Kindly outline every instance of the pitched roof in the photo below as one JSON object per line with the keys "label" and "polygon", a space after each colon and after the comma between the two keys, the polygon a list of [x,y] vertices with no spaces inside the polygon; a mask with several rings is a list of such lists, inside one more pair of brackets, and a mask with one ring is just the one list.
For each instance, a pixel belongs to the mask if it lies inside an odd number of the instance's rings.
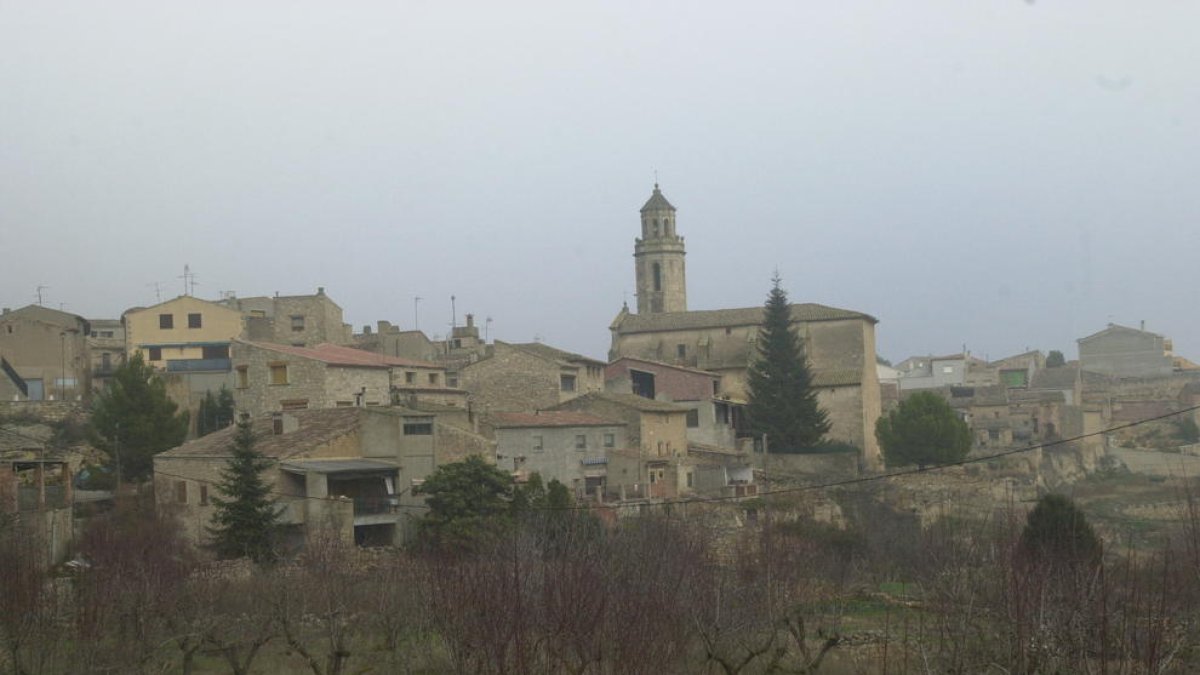
{"label": "pitched roof", "polygon": [[525,351],[541,357],[547,359],[565,362],[578,361],[586,361],[605,366],[605,362],[575,353],[561,350],[539,342],[533,342],[531,343],[507,343],[511,346]]}
{"label": "pitched roof", "polygon": [[676,210],[662,194],[657,183],[655,183],[652,195],[640,210],[643,213],[652,210],[660,210],[664,209],[672,211]]}
{"label": "pitched roof", "polygon": [[539,411],[534,413],[514,412],[493,414],[494,428],[556,427],[597,426],[624,426],[624,422],[614,421],[586,413],[574,411]]}
{"label": "pitched roof", "polygon": [[32,320],[59,326],[82,323],[85,329],[89,326],[89,322],[81,316],[66,312],[49,308],[40,305],[32,304],[0,315],[0,322],[18,319]]}
{"label": "pitched roof", "polygon": [[[274,435],[272,416],[268,415],[252,420],[252,429],[256,439],[254,448],[268,458],[284,459],[298,455],[340,437],[353,433],[359,427],[361,416],[369,411],[363,408],[346,407],[340,408],[302,410],[285,413],[297,419],[299,429],[283,434]],[[231,426],[200,438],[189,441],[175,448],[159,454],[155,458],[227,457],[232,454],[236,426]],[[371,413],[383,413],[382,409],[371,409]]]}
{"label": "pitched roof", "polygon": [[690,408],[674,403],[654,400],[631,394],[604,392],[590,392],[560,405],[559,407],[579,401],[595,400],[609,402],[636,409],[645,412],[686,412]]}
{"label": "pitched roof", "polygon": [[661,367],[694,374],[706,376],[712,378],[721,378],[719,374],[709,371],[677,365],[655,360],[629,356],[621,356],[613,361],[610,365],[618,363],[622,361],[628,361],[646,364],[657,367]]}
{"label": "pitched roof", "polygon": [[[644,314],[630,314],[619,317],[616,326],[618,333],[625,334],[706,328],[761,325],[763,317],[763,306],[744,308]],[[875,323],[875,318],[863,313],[812,303],[791,304],[792,320],[799,322],[830,321],[852,319],[863,319]]]}
{"label": "pitched roof", "polygon": [[1110,323],[1105,329],[1076,340],[1080,343],[1110,334],[1119,333],[1144,335],[1161,338],[1161,335],[1147,331]]}
{"label": "pitched roof", "polygon": [[441,368],[434,363],[385,355],[345,346],[323,343],[310,347],[299,347],[272,343],[254,342],[239,339],[234,341],[239,343],[323,362],[329,365],[348,367],[384,368],[397,367],[410,367]]}

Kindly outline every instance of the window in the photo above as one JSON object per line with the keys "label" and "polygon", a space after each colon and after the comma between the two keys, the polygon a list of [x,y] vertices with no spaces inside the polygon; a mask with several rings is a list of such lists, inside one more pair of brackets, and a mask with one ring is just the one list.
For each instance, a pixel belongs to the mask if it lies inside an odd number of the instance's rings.
{"label": "window", "polygon": [[175,483],[175,494],[176,502],[182,504],[187,504],[187,482],[183,480],[177,480]]}
{"label": "window", "polygon": [[269,383],[272,385],[288,385],[288,372],[287,365],[282,363],[273,363],[269,365],[270,373]]}
{"label": "window", "polygon": [[353,403],[350,401],[335,401],[335,407],[352,407]]}
{"label": "window", "polygon": [[199,313],[188,313],[188,329],[197,329],[202,327],[202,315]]}
{"label": "window", "polygon": [[681,359],[686,358],[687,353],[687,349],[685,344],[677,344],[677,357]]}
{"label": "window", "polygon": [[160,329],[173,329],[173,314],[159,314],[159,323]]}
{"label": "window", "polygon": [[574,392],[576,389],[576,375],[561,374],[560,379],[560,390],[566,392]]}
{"label": "window", "polygon": [[544,449],[544,440],[542,435],[534,435],[532,438],[532,450],[535,452],[542,452]]}
{"label": "window", "polygon": [[7,333],[9,334],[13,334],[15,328],[11,325],[7,326],[6,325]]}
{"label": "window", "polygon": [[206,507],[209,503],[208,494],[208,486],[205,484],[199,484],[199,504]]}
{"label": "window", "polygon": [[298,332],[305,330],[305,317],[302,315],[292,315],[290,318],[292,331]]}
{"label": "window", "polygon": [[162,361],[162,351],[160,347],[149,347],[148,350],[148,360],[153,362],[154,361]]}
{"label": "window", "polygon": [[654,291],[662,291],[661,274],[661,266],[658,262],[652,264],[653,288]]}
{"label": "window", "polygon": [[405,384],[415,384],[416,373],[412,372],[405,372]]}
{"label": "window", "polygon": [[405,423],[403,426],[403,434],[407,436],[424,435],[433,435],[433,423]]}
{"label": "window", "polygon": [[450,387],[457,388],[459,385],[458,375],[454,374],[447,374],[447,386]]}
{"label": "window", "polygon": [[112,367],[111,360],[111,354],[107,352],[101,353],[101,368],[102,372],[106,372],[110,371]]}
{"label": "window", "polygon": [[286,411],[303,410],[308,408],[308,399],[294,399],[292,400],[284,400],[280,401],[281,410]]}
{"label": "window", "polygon": [[587,442],[586,435],[579,434],[575,436],[575,448],[578,450],[586,450],[587,446]]}
{"label": "window", "polygon": [[954,370],[953,366],[943,366],[942,371],[945,374],[950,374],[954,372]]}
{"label": "window", "polygon": [[240,389],[248,388],[248,366],[238,366],[236,370],[236,387]]}
{"label": "window", "polygon": [[721,424],[729,424],[729,408],[726,404],[716,403],[714,406],[715,417],[717,422]]}
{"label": "window", "polygon": [[438,373],[428,373],[428,383],[431,385],[438,385],[439,379]]}
{"label": "window", "polygon": [[229,359],[229,349],[228,345],[216,345],[214,346],[202,346],[202,359]]}
{"label": "window", "polygon": [[689,428],[695,428],[699,427],[699,420],[698,409],[689,409],[686,414],[686,426]]}
{"label": "window", "polygon": [[461,339],[454,339],[453,342],[453,348],[455,349],[459,349],[463,346],[462,345]]}
{"label": "window", "polygon": [[694,483],[694,476],[692,472],[688,472],[686,475],[686,485],[688,488],[692,488]]}
{"label": "window", "polygon": [[603,444],[605,448],[615,448],[615,434],[607,433],[603,437]]}
{"label": "window", "polygon": [[730,327],[726,327],[725,330],[725,335],[728,335],[726,336],[732,335],[732,328]]}

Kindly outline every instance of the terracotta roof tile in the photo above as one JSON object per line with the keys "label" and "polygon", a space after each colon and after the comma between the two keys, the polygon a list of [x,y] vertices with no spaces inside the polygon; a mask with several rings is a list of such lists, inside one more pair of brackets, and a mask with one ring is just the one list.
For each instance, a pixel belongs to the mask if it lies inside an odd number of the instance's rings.
{"label": "terracotta roof tile", "polygon": [[623,422],[613,421],[586,413],[571,411],[539,411],[532,413],[514,412],[506,413],[497,413],[493,416],[495,428],[552,427],[597,426],[624,426]]}
{"label": "terracotta roof tile", "polygon": [[441,368],[434,363],[385,355],[349,347],[326,343],[322,343],[312,347],[300,347],[279,344],[236,340],[243,344],[319,361],[335,366],[388,368],[393,367]]}

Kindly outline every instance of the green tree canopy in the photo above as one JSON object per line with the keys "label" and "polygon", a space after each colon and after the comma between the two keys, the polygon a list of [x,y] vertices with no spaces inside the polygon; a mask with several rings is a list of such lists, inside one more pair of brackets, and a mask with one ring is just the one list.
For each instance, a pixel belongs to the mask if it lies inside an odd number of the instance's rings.
{"label": "green tree canopy", "polygon": [[826,412],[819,407],[802,341],[792,327],[791,309],[786,292],[782,289],[779,278],[775,277],[764,307],[764,318],[759,333],[756,358],[747,372],[748,396],[747,416],[754,433],[768,436],[768,447],[792,450],[816,446],[830,427]]}
{"label": "green tree canopy", "polygon": [[221,558],[249,557],[257,562],[271,562],[277,558],[276,544],[278,527],[279,509],[270,494],[270,488],[261,473],[271,466],[271,462],[255,449],[255,439],[250,420],[244,419],[237,423],[232,455],[222,473],[217,489],[220,495],[211,499],[216,507],[209,530],[213,538],[212,547]]}
{"label": "green tree canopy", "polygon": [[234,396],[223,383],[215,396],[211,390],[206,391],[205,395],[200,403],[197,415],[197,436],[203,436],[234,424],[235,408]]}
{"label": "green tree canopy", "polygon": [[876,426],[876,436],[882,447],[885,460],[889,466],[902,466],[916,464],[921,467],[959,461],[969,452],[971,441],[970,432],[967,426],[941,397],[931,392],[918,392],[902,401],[898,407],[879,419]]}
{"label": "green tree canopy", "polygon": [[188,433],[189,417],[187,411],[177,412],[178,406],[167,397],[165,386],[152,367],[145,363],[140,353],[136,353],[116,369],[108,387],[99,393],[93,404],[92,423],[98,437],[95,442],[116,461],[124,479],[143,480],[152,473],[152,456],[182,443]]}
{"label": "green tree canopy", "polygon": [[1082,564],[1093,565],[1099,563],[1102,555],[1102,544],[1083,513],[1070,498],[1059,494],[1049,494],[1041,497],[1029,515],[1021,536],[1020,549],[1031,561],[1053,565],[1073,566]]}
{"label": "green tree canopy", "polygon": [[1045,364],[1047,368],[1063,366],[1066,362],[1065,358],[1062,352],[1058,350],[1051,350],[1048,354]]}
{"label": "green tree canopy", "polygon": [[514,487],[512,476],[475,454],[462,461],[441,465],[415,490],[413,494],[426,495],[429,511],[420,521],[422,544],[455,549],[470,549],[488,536],[511,524],[511,518]]}

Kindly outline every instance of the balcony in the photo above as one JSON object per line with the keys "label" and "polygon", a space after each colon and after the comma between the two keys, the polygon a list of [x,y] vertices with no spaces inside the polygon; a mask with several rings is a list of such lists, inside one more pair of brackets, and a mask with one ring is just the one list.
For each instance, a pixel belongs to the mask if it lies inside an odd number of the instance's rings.
{"label": "balcony", "polygon": [[227,358],[215,358],[213,359],[188,359],[170,360],[166,362],[168,372],[227,372],[231,370],[231,359]]}

